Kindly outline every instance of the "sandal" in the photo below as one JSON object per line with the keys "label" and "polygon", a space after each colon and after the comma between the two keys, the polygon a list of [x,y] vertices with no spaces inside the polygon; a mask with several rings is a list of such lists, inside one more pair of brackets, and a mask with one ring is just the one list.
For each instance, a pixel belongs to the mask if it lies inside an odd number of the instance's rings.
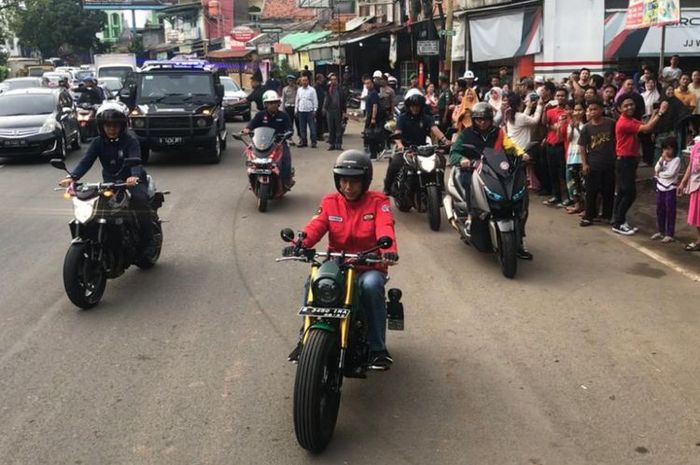
{"label": "sandal", "polygon": [[685,246],[684,250],[689,251],[700,251],[700,242],[694,243],[696,242],[691,242]]}
{"label": "sandal", "polygon": [[567,207],[566,209],[566,213],[569,214],[577,214],[582,212],[584,210],[577,206],[573,206],[575,207]]}

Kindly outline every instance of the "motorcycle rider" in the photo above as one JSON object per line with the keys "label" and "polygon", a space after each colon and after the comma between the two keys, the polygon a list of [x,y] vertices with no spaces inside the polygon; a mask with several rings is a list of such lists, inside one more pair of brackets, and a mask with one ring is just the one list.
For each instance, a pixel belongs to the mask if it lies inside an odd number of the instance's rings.
{"label": "motorcycle rider", "polygon": [[81,91],[81,95],[77,104],[88,103],[91,105],[101,105],[104,99],[102,94],[96,85],[96,80],[92,77],[88,77],[83,80],[84,86]]}
{"label": "motorcycle rider", "polygon": [[[277,92],[273,90],[267,90],[262,97],[262,101],[265,109],[258,112],[243,131],[247,134],[260,127],[269,127],[274,129],[276,135],[282,135],[288,132],[292,131],[292,123],[290,117],[286,112],[280,111],[281,98]],[[280,173],[284,187],[290,189],[294,183],[292,179],[292,163],[290,150],[286,140],[282,141],[283,153],[280,163]]]}
{"label": "motorcycle rider", "polygon": [[401,138],[396,140],[396,144],[398,151],[393,156],[388,167],[384,182],[384,193],[391,196],[391,188],[394,181],[404,163],[404,155],[401,151],[406,147],[426,145],[426,137],[431,135],[438,139],[441,145],[448,145],[448,140],[437,126],[434,118],[429,115],[425,112],[425,105],[426,101],[421,92],[416,89],[410,89],[405,96],[405,104],[406,110],[398,118],[395,134],[400,134]]}
{"label": "motorcycle rider", "polygon": [[140,145],[136,136],[127,129],[127,116],[124,109],[118,103],[105,103],[97,110],[96,123],[99,136],[93,140],[86,152],[76,167],[72,170],[71,174],[59,182],[60,187],[69,187],[71,183],[79,180],[90,170],[95,161],[99,158],[102,168],[103,182],[125,182],[131,194],[129,207],[136,212],[141,232],[141,243],[145,253],[150,253],[153,246],[153,234],[152,211],[148,196],[148,189],[147,174],[142,164]]}
{"label": "motorcycle rider", "polygon": [[[493,107],[487,102],[479,102],[472,109],[471,117],[473,124],[460,132],[450,151],[449,164],[460,168],[460,182],[467,194],[467,200],[469,204],[471,183],[473,171],[478,165],[482,153],[485,148],[501,149],[517,157],[523,157],[524,162],[529,160],[529,156],[508,136],[504,129],[498,127],[493,124],[494,118]],[[532,260],[533,256],[526,248],[524,240],[528,209],[528,198],[526,193],[523,205],[524,213],[521,224],[521,242],[517,254],[520,259]],[[466,147],[471,145],[475,148]]]}
{"label": "motorcycle rider", "polygon": [[[388,267],[396,264],[399,258],[397,251],[394,227],[394,221],[388,197],[379,192],[369,190],[373,173],[371,160],[367,154],[359,150],[347,150],[338,156],[333,169],[333,174],[337,193],[330,193],[322,199],[317,213],[303,229],[307,236],[299,244],[284,248],[284,256],[293,256],[297,251],[299,246],[310,248],[320,241],[325,234],[329,232],[329,249],[333,252],[345,251],[349,253],[357,253],[375,247],[378,239],[385,236],[390,237],[393,241],[391,246],[382,253],[383,263],[358,267],[360,292],[363,306],[367,312],[368,322],[371,368],[379,370],[386,369],[394,362],[385,345],[386,320],[385,284],[387,280]],[[289,357],[293,361],[296,350]]]}

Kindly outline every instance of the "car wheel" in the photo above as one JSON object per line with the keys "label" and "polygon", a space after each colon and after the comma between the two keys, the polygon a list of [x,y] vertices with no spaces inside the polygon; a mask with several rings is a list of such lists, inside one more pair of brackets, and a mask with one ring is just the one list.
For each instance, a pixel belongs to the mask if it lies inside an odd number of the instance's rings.
{"label": "car wheel", "polygon": [[65,160],[67,156],[67,144],[65,135],[63,134],[58,141],[58,146],[56,150],[56,156],[61,159]]}

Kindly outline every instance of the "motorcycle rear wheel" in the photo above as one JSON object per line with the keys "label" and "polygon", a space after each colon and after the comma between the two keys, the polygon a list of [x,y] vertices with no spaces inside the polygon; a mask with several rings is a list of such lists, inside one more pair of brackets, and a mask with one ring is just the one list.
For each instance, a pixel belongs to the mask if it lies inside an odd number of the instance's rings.
{"label": "motorcycle rear wheel", "polygon": [[258,184],[257,193],[256,192],[258,201],[257,206],[259,212],[263,212],[267,211],[270,191],[270,183],[262,183]]}
{"label": "motorcycle rear wheel", "polygon": [[320,329],[311,329],[301,352],[297,369],[294,390],[294,424],[297,440],[301,447],[314,453],[318,453],[324,450],[331,440],[336,423],[339,409],[341,394],[342,375],[339,369],[339,348],[337,335]]}
{"label": "motorcycle rear wheel", "polygon": [[438,190],[438,187],[434,185],[429,185],[426,192],[427,200],[427,210],[430,229],[434,231],[439,231],[441,224],[441,214],[440,207],[441,201]]}
{"label": "motorcycle rear wheel", "polygon": [[64,262],[63,271],[64,288],[68,297],[73,304],[83,309],[89,309],[98,304],[102,297],[106,286],[106,276],[101,263],[93,261],[90,256],[91,254],[90,245],[82,243],[71,244],[66,254]]}
{"label": "motorcycle rear wheel", "polygon": [[506,277],[511,279],[515,277],[517,270],[517,248],[516,233],[512,231],[510,232],[500,232],[501,242],[499,253],[499,260],[501,264],[502,273]]}

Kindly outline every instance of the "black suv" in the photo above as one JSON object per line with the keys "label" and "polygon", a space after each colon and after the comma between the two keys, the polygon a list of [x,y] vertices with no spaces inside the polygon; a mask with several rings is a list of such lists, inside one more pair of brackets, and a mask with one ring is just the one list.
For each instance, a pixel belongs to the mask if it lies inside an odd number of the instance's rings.
{"label": "black suv", "polygon": [[176,150],[197,149],[197,154],[202,154],[205,161],[217,164],[221,159],[221,153],[226,147],[226,132],[225,119],[222,103],[224,89],[216,72],[204,62],[194,61],[177,62],[173,61],[146,62],[141,71],[129,75],[120,94],[120,100],[130,108],[129,118],[130,125],[140,141],[143,161],[147,162],[151,149],[160,150]]}

